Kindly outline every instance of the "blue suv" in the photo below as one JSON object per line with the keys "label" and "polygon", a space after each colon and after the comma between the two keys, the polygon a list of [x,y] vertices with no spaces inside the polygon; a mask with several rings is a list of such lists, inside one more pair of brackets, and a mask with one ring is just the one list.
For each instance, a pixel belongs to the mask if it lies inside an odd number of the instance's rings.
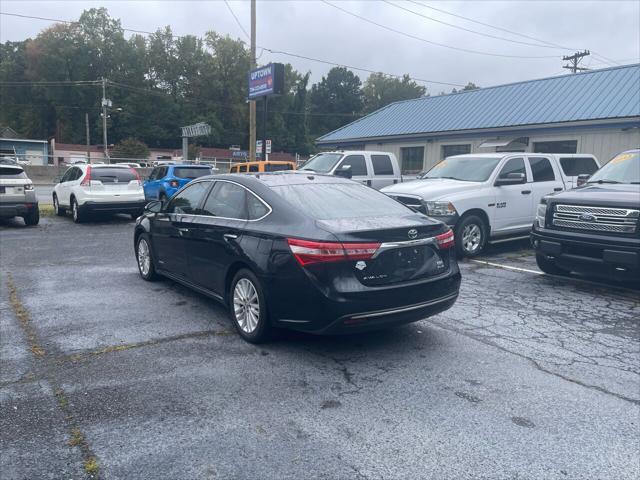
{"label": "blue suv", "polygon": [[188,165],[179,164],[175,165],[163,165],[155,167],[148,178],[144,183],[144,192],[146,200],[159,200],[164,202],[169,199],[182,187],[194,179],[211,174],[211,167],[204,165]]}

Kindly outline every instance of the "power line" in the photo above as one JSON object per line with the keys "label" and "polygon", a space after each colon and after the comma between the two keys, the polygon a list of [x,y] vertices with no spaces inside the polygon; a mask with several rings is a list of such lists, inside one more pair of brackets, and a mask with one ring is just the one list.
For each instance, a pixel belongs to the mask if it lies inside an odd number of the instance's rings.
{"label": "power line", "polygon": [[457,47],[429,40],[394,28],[384,24],[379,23],[359,15],[334,4],[333,4],[326,0],[320,0],[324,3],[336,9],[361,20],[397,34],[420,41],[425,43],[463,52],[489,56],[505,58],[539,59],[552,58],[559,58],[555,55],[551,56],[531,56],[515,55],[501,54]]}
{"label": "power line", "polygon": [[[565,46],[518,32],[486,23],[448,11],[434,7],[417,0],[406,0],[412,3],[448,15],[490,28],[507,33],[531,40],[543,43],[550,46],[568,50],[576,51],[578,49]],[[606,63],[610,65],[615,65],[618,63],[613,60],[596,53],[594,50],[592,54],[606,60]]]}
{"label": "power line", "polygon": [[[393,74],[361,67],[350,66],[346,64],[302,55],[282,50],[271,49],[267,47],[258,45],[263,51],[268,51],[275,54],[279,54],[295,58],[303,59],[327,65],[350,68],[351,69],[371,73],[380,73],[389,77],[402,79],[404,75]],[[35,19],[70,24],[79,22],[44,17],[18,14],[5,12],[0,12],[0,15],[7,15],[30,19]],[[410,79],[417,82],[459,87],[463,87],[464,84],[423,79],[409,76]],[[127,31],[149,35],[155,35],[155,33],[146,31],[130,29],[121,27],[123,31]],[[178,38],[185,38],[183,36],[171,34]]]}
{"label": "power line", "polygon": [[486,37],[523,45],[542,48],[565,49],[559,46],[543,45],[536,43],[526,42],[493,35],[487,33],[481,32],[456,25],[428,16],[387,0],[380,0],[387,4],[410,13],[428,20],[442,24],[454,28]]}
{"label": "power line", "polygon": [[239,20],[235,13],[228,2],[228,0],[224,0],[224,2],[227,8],[235,20],[235,21],[241,30],[250,41],[250,36]]}

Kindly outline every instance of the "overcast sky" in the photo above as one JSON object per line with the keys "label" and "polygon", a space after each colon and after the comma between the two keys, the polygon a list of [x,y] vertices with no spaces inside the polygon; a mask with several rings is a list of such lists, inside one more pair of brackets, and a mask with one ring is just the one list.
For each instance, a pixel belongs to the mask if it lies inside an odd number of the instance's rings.
{"label": "overcast sky", "polygon": [[[604,69],[611,60],[624,64],[639,62],[640,54],[640,1],[432,1],[428,0],[350,1],[328,0],[343,9],[409,35],[457,48],[511,56],[553,58],[511,58],[473,53],[442,47],[396,33],[356,18],[321,1],[257,1],[257,45],[342,64],[395,74],[407,73],[415,78],[462,84],[472,81],[482,87],[566,73],[562,68],[561,55],[573,54],[574,49],[589,49],[596,54],[584,59],[584,66]],[[201,35],[210,30],[247,40],[223,1],[76,1],[72,0],[56,1],[0,0],[0,12],[73,20],[86,8],[103,6],[127,28],[153,31],[159,27],[170,25],[175,33]],[[21,40],[35,36],[52,22],[0,15],[0,41]],[[331,67],[319,63],[264,51],[258,61],[259,65],[273,61],[290,62],[299,72],[310,71],[315,82]],[[422,17],[417,14],[464,28],[515,41],[536,44],[540,42],[484,26],[428,7],[432,7],[490,25],[517,32],[567,49],[524,45],[465,31]],[[228,3],[248,32],[250,24],[249,1],[232,1]],[[435,94],[453,87],[426,83],[429,93]],[[362,80],[369,74],[357,71]]]}

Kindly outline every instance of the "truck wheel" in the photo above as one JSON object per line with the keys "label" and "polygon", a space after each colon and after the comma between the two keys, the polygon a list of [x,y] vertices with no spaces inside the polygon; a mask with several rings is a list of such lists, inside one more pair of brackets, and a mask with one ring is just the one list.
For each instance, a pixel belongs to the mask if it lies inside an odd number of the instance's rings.
{"label": "truck wheel", "polygon": [[486,245],[488,233],[488,228],[484,220],[480,217],[476,215],[469,215],[463,217],[455,228],[455,240],[457,253],[461,257],[473,257],[479,255]]}
{"label": "truck wheel", "polygon": [[25,215],[23,218],[26,225],[31,226],[37,225],[39,222],[39,209],[36,205],[36,208],[30,211],[29,214]]}
{"label": "truck wheel", "polygon": [[547,274],[554,275],[568,275],[570,272],[557,266],[553,260],[549,260],[542,254],[536,252],[536,262],[541,271]]}

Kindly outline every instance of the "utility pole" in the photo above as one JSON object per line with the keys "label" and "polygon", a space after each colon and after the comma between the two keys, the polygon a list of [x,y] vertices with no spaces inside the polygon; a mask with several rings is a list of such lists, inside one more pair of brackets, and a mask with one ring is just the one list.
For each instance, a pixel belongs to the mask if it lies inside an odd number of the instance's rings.
{"label": "utility pole", "polygon": [[91,163],[90,160],[90,140],[89,119],[89,114],[85,112],[85,117],[86,137],[87,158],[87,163]]}
{"label": "utility pole", "polygon": [[[250,114],[250,122],[249,161],[255,161],[256,159],[256,100],[249,100]],[[256,0],[251,0],[251,25],[250,54],[251,70],[256,68]]]}
{"label": "utility pole", "polygon": [[108,153],[107,128],[107,107],[111,105],[111,101],[106,98],[106,80],[103,76],[102,81],[102,100],[101,104],[102,106],[103,128],[103,155],[107,162],[107,163],[111,163]]}
{"label": "utility pole", "polygon": [[590,68],[580,67],[578,66],[583,57],[590,55],[590,51],[586,50],[582,52],[577,52],[573,55],[569,56],[563,56],[562,60],[571,62],[569,65],[564,65],[563,68],[571,70],[571,72],[575,74],[579,71],[586,71]]}

